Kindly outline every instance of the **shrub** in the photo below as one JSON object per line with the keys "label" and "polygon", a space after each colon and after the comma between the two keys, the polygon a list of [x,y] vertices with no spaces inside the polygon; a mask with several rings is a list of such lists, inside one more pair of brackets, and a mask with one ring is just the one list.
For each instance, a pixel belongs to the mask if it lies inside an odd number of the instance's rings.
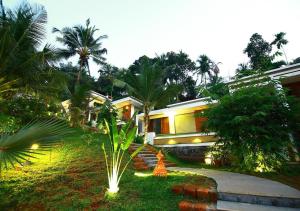
{"label": "shrub", "polygon": [[144,140],[144,137],[141,135],[137,135],[134,140],[134,144],[135,143],[143,144]]}
{"label": "shrub", "polygon": [[35,119],[48,119],[49,117],[53,117],[59,114],[61,109],[60,105],[57,104],[52,102],[47,103],[46,100],[33,97],[16,97],[9,100],[7,100],[1,101],[0,106],[0,111],[5,114],[11,116],[13,116],[20,119],[22,123],[22,124],[26,124],[31,121]]}
{"label": "shrub", "polygon": [[21,126],[20,123],[21,122],[20,119],[0,113],[0,134],[3,133],[12,133],[17,131],[20,127]]}
{"label": "shrub", "polygon": [[237,159],[239,167],[251,171],[272,171],[281,167],[288,159],[288,146],[291,146],[290,134],[292,131],[291,122],[294,115],[290,106],[288,106],[285,95],[274,88],[273,82],[269,82],[267,86],[256,86],[252,85],[238,89],[230,95],[223,96],[219,103],[208,110],[204,115],[208,117],[207,126],[209,129],[216,132],[219,139],[217,143],[220,149],[230,152]]}

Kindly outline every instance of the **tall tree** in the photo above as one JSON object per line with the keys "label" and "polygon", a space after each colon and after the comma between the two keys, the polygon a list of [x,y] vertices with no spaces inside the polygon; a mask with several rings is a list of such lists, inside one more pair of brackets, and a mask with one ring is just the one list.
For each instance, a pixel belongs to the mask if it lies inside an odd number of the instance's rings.
{"label": "tall tree", "polygon": [[146,143],[147,139],[149,120],[149,114],[150,110],[157,106],[168,103],[171,97],[175,97],[179,89],[177,85],[168,85],[168,86],[163,83],[164,73],[161,68],[157,65],[153,65],[149,62],[145,62],[139,66],[139,74],[128,74],[124,80],[124,81],[115,80],[116,85],[125,87],[130,95],[131,95],[142,101],[143,105],[144,119],[143,123],[144,129],[144,142]]}
{"label": "tall tree", "polygon": [[113,84],[114,79],[118,78],[120,79],[124,76],[121,74],[125,73],[125,70],[121,69],[109,64],[104,64],[99,70],[100,75],[96,83],[96,85],[95,87],[98,92],[104,95],[108,95],[109,96],[113,99],[117,99],[123,96],[126,93],[124,93],[126,90],[122,88],[114,86],[114,82]]}
{"label": "tall tree", "polygon": [[185,52],[180,51],[179,53],[173,52],[168,52],[159,56],[155,57],[152,62],[158,65],[164,70],[165,74],[163,82],[166,84],[173,84],[182,86],[182,90],[178,93],[177,98],[178,101],[182,101],[189,100],[196,98],[197,94],[196,89],[196,82],[192,76],[196,68],[194,63]]}
{"label": "tall tree", "polygon": [[95,33],[99,30],[94,26],[90,26],[90,21],[91,20],[87,19],[85,26],[80,25],[72,27],[66,27],[61,30],[56,28],[52,28],[54,33],[59,33],[60,36],[57,37],[57,41],[63,44],[66,48],[59,49],[59,54],[63,57],[67,59],[76,55],[80,56],[79,57],[79,64],[80,66],[77,77],[77,83],[79,83],[83,69],[86,68],[90,76],[89,62],[90,58],[97,64],[104,64],[105,60],[103,54],[107,53],[106,48],[102,48],[102,40],[108,37],[106,35],[102,35],[95,38]]}
{"label": "tall tree", "polygon": [[275,38],[273,42],[271,42],[271,45],[276,45],[277,49],[279,50],[281,49],[285,57],[286,63],[287,64],[288,62],[286,54],[284,48],[282,47],[288,43],[288,39],[287,41],[285,38],[286,33],[282,32],[278,32],[280,33],[275,34]]}
{"label": "tall tree", "polygon": [[273,59],[271,54],[272,50],[272,46],[266,41],[264,40],[260,34],[256,33],[251,36],[250,41],[247,46],[244,50],[244,53],[249,57],[250,61],[250,65],[252,69],[263,71],[270,69],[272,65],[272,61]]}
{"label": "tall tree", "polygon": [[49,90],[48,95],[53,95],[53,90],[49,91],[50,85],[56,86],[58,84],[50,83],[51,80],[57,72],[53,66],[57,60],[55,47],[54,48],[47,44],[43,47],[42,44],[46,36],[47,11],[41,6],[32,7],[28,4],[23,4],[14,10],[5,10],[6,17],[0,17],[0,74],[4,76],[9,80],[21,79],[18,84],[20,87],[19,91],[26,92],[30,92],[31,95],[38,94],[42,94]]}
{"label": "tall tree", "polygon": [[201,54],[197,60],[197,61],[199,65],[197,68],[197,74],[201,76],[201,81],[200,83],[204,82],[204,85],[208,84],[207,83],[207,75],[210,80],[215,76],[218,76],[219,72],[218,64],[221,62],[216,63],[211,60],[208,56],[203,54],[202,56]]}

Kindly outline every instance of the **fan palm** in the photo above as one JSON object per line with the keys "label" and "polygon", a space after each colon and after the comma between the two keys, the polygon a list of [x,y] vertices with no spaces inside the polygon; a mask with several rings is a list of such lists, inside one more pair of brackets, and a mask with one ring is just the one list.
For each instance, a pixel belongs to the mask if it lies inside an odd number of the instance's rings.
{"label": "fan palm", "polygon": [[95,34],[98,30],[94,26],[90,26],[90,20],[88,19],[85,26],[79,25],[80,26],[75,26],[71,28],[70,27],[66,27],[61,30],[56,28],[52,28],[54,33],[58,33],[62,36],[57,37],[57,41],[61,43],[66,47],[59,50],[59,54],[63,57],[67,59],[76,55],[80,56],[79,57],[79,62],[80,68],[78,72],[77,79],[78,84],[80,80],[81,74],[83,68],[87,68],[89,75],[90,75],[89,63],[89,59],[92,58],[92,60],[98,64],[103,64],[106,59],[102,56],[108,51],[104,48],[102,48],[102,40],[108,37],[105,35],[99,36],[94,38]]}
{"label": "fan palm", "polygon": [[[51,119],[39,122],[34,122],[29,124],[25,126],[16,133],[12,135],[6,134],[2,134],[0,137],[0,171],[4,168],[8,168],[9,166],[13,166],[17,163],[22,164],[22,162],[26,161],[30,158],[34,157],[42,152],[50,149],[52,145],[58,143],[60,139],[69,134],[73,131],[67,127],[63,122],[56,120]],[[32,147],[34,143],[37,148],[38,145],[38,149],[36,152]]]}
{"label": "fan palm", "polygon": [[144,142],[146,143],[147,139],[149,120],[149,114],[150,110],[157,106],[162,105],[169,102],[171,98],[176,96],[176,95],[180,89],[180,87],[176,85],[165,86],[163,82],[163,76],[164,72],[156,65],[152,65],[148,62],[144,62],[140,67],[140,74],[129,74],[125,77],[123,81],[115,80],[115,84],[119,86],[122,85],[126,88],[129,94],[135,97],[140,100],[143,104],[144,120],[143,122],[144,126]]}

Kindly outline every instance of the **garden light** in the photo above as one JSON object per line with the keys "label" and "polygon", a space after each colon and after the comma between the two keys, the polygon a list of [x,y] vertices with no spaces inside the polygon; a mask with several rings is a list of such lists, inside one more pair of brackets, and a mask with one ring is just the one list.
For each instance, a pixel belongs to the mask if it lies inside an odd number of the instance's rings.
{"label": "garden light", "polygon": [[32,150],[35,150],[39,148],[39,145],[37,144],[33,144],[31,147]]}

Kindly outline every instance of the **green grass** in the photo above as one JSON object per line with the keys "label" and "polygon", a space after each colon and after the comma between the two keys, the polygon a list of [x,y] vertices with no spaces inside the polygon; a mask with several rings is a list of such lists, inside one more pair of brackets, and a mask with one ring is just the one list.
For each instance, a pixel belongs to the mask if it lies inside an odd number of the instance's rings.
{"label": "green grass", "polygon": [[204,163],[195,161],[193,162],[189,161],[185,161],[178,158],[169,153],[164,153],[166,154],[166,158],[170,161],[177,164],[177,166],[181,167],[196,168],[202,168],[219,170],[245,174],[251,175],[268,179],[280,182],[300,190],[300,164],[288,164],[279,172],[251,172],[240,169],[236,167],[224,166],[217,167],[217,166],[212,165],[208,165]]}
{"label": "green grass", "polygon": [[116,198],[112,199],[105,197],[107,182],[105,163],[100,145],[103,141],[107,141],[106,136],[95,134],[92,143],[88,144],[80,138],[83,132],[78,130],[73,136],[65,140],[51,151],[39,157],[39,159],[32,159],[33,164],[4,171],[0,180],[0,210],[79,210],[83,209],[92,210],[178,210],[178,204],[184,197],[173,194],[170,188],[175,184],[192,183],[204,186],[215,186],[214,181],[205,177],[192,175],[186,175],[182,173],[170,173],[167,178],[159,178],[152,176],[151,172],[142,173],[136,176],[134,170],[130,167],[125,173],[120,183],[120,190]]}

